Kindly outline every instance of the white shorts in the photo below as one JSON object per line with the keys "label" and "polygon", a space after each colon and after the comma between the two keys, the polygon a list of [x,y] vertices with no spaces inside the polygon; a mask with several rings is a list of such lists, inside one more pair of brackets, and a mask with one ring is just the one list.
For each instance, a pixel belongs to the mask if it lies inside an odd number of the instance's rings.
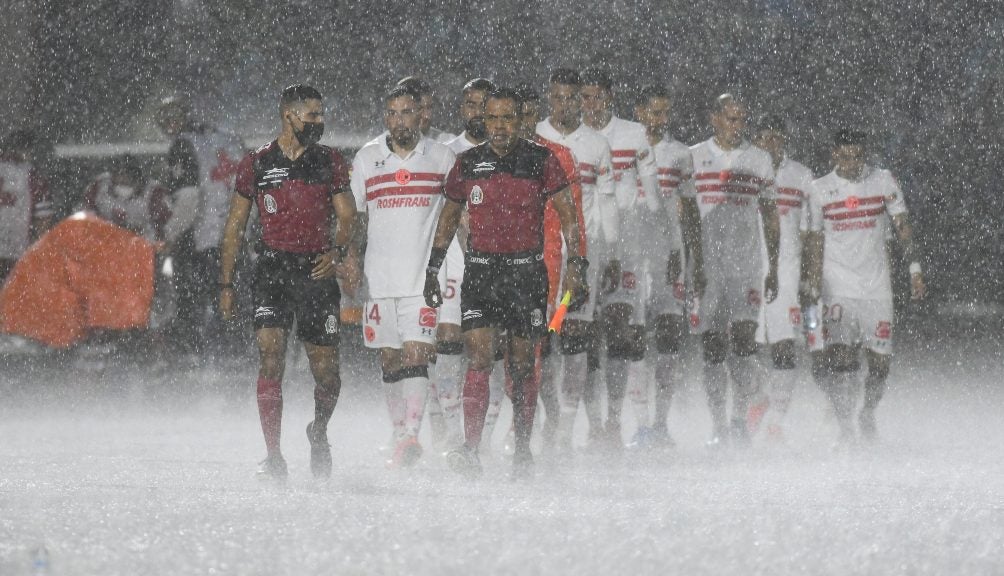
{"label": "white shorts", "polygon": [[439,309],[439,322],[443,324],[451,324],[460,326],[462,317],[460,303],[465,263],[464,254],[458,242],[455,238],[448,248],[445,263],[439,275],[440,287],[443,298],[443,303]]}
{"label": "white shorts", "polygon": [[647,267],[642,259],[634,257],[625,257],[621,262],[621,278],[612,292],[603,296],[603,306],[615,304],[632,306],[630,325],[643,325],[645,316],[645,300],[647,277]]}
{"label": "white shorts", "polygon": [[[575,311],[569,311],[566,316],[566,320],[595,321],[595,314],[598,307],[598,301],[603,298],[602,292],[603,288],[600,284],[601,276],[608,260],[601,255],[606,253],[605,248],[601,242],[589,240],[587,246],[587,253],[590,261],[585,280],[589,289],[589,297],[585,303]],[[563,258],[561,276],[563,282],[565,275],[565,258]],[[556,294],[556,299],[559,303],[562,294]],[[563,243],[563,254],[566,254],[566,248]]]}
{"label": "white shorts", "polygon": [[436,343],[437,310],[427,306],[423,296],[367,300],[363,312],[363,327],[364,343],[367,348],[402,348],[404,342],[418,342],[432,344]]}
{"label": "white shorts", "polygon": [[774,301],[762,306],[759,321],[756,338],[757,342],[771,344],[787,340],[792,340],[800,338],[802,334],[802,316],[798,298],[799,283],[798,270],[793,271],[780,269],[779,274],[779,283],[778,294]]}
{"label": "white shorts", "polygon": [[647,280],[647,293],[645,298],[647,311],[651,317],[655,317],[663,315],[684,315],[687,307],[687,294],[685,280],[686,271],[682,271],[680,276],[676,279],[672,285],[667,284],[666,279],[668,272],[668,260],[660,261],[649,259],[649,272]]}
{"label": "white shorts", "polygon": [[860,345],[864,348],[880,354],[891,354],[893,347],[892,333],[893,323],[893,306],[891,297],[884,299],[856,299],[837,296],[824,298],[823,319],[825,344],[828,346],[837,344],[851,346]]}
{"label": "white shorts", "polygon": [[709,331],[725,333],[732,323],[747,321],[756,323],[759,317],[762,297],[762,280],[758,274],[756,278],[744,277],[719,277],[709,275],[705,292],[696,309],[691,311],[691,323],[693,328],[696,323],[695,333],[702,334]]}

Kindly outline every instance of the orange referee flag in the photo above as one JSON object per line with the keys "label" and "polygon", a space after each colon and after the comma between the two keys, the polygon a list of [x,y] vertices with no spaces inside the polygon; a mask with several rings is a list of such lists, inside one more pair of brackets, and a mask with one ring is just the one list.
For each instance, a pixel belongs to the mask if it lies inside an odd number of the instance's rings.
{"label": "orange referee flag", "polygon": [[552,318],[548,326],[550,332],[560,333],[563,322],[568,309],[569,304],[571,300],[571,291],[566,291],[561,300],[559,305]]}

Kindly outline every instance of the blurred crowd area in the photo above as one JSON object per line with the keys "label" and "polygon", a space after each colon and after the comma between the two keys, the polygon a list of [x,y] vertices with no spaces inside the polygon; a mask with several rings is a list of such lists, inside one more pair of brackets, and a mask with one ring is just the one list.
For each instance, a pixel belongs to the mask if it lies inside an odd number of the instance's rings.
{"label": "blurred crowd area", "polygon": [[[1002,112],[1004,5],[980,0],[861,1],[844,3],[804,0],[615,1],[586,7],[570,0],[503,0],[471,4],[457,0],[343,4],[325,11],[305,2],[175,0],[154,5],[130,0],[93,0],[89,2],[14,0],[0,29],[7,83],[0,90],[0,100],[11,112],[0,119],[7,156],[15,143],[48,187],[50,226],[82,208],[96,208],[89,196],[102,178],[113,193],[119,178],[140,189],[170,180],[166,159],[170,139],[156,123],[157,104],[167,94],[185,94],[197,120],[236,133],[248,147],[267,141],[275,132],[276,95],[283,86],[299,81],[318,86],[327,97],[329,133],[337,135],[345,156],[380,129],[380,95],[400,77],[417,73],[437,89],[437,127],[457,133],[460,88],[470,77],[485,76],[504,84],[544,84],[549,70],[559,66],[607,68],[615,79],[619,115],[630,118],[633,93],[644,85],[664,84],[675,92],[672,135],[689,144],[708,137],[708,103],[722,91],[740,92],[751,104],[752,114],[782,113],[790,124],[790,154],[822,175],[829,171],[830,136],[837,127],[858,127],[872,134],[873,162],[891,169],[905,189],[934,303],[971,302],[1000,303],[1004,264],[1000,255],[1004,178]],[[160,274],[169,250],[157,256]]]}

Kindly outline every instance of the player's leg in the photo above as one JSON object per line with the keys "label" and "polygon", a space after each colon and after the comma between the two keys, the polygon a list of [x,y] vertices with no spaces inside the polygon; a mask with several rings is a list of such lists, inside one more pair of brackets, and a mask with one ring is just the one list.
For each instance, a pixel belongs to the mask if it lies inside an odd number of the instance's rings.
{"label": "player's leg", "polygon": [[545,451],[551,452],[555,447],[558,428],[561,417],[561,403],[556,381],[560,369],[559,356],[553,352],[552,348],[558,340],[551,335],[545,335],[540,343],[537,360],[540,379],[539,394],[545,417],[542,429],[542,436]]}
{"label": "player's leg", "polygon": [[[462,288],[465,266],[462,252],[455,240],[447,251],[447,257],[440,278],[443,303],[439,310],[436,345],[435,377],[436,401],[442,413],[442,427],[446,433],[441,443],[451,447],[462,443],[461,417],[461,384],[464,378],[464,340],[461,327],[462,321],[461,304]],[[431,423],[435,435],[439,426],[433,412]]]}
{"label": "player's leg", "polygon": [[708,444],[713,447],[725,444],[728,440],[727,401],[728,379],[728,372],[725,362],[728,355],[728,339],[724,333],[715,331],[707,331],[702,336],[703,362],[703,377],[713,429],[712,436]]}
{"label": "player's leg", "polygon": [[405,340],[399,361],[400,365],[399,373],[402,398],[404,436],[396,448],[393,461],[396,465],[407,467],[415,463],[422,454],[422,450],[418,440],[429,386],[428,363],[434,352],[434,343],[411,340]]}
{"label": "player's leg", "polygon": [[281,451],[280,442],[283,407],[282,380],[284,376],[287,334],[284,328],[260,328],[255,332],[259,351],[259,371],[257,383],[257,401],[261,425],[267,452],[267,456],[260,473],[278,479],[284,479],[286,475],[286,466]]}
{"label": "player's leg", "polygon": [[770,371],[771,389],[770,394],[769,409],[766,416],[766,425],[767,433],[770,438],[779,440],[782,436],[782,423],[789,409],[795,386],[797,382],[795,343],[793,339],[786,339],[771,345],[770,352],[773,369]]}
{"label": "player's leg", "polygon": [[534,373],[535,353],[535,344],[531,338],[521,337],[516,334],[510,334],[508,341],[508,370],[512,380],[513,422],[515,441],[513,457],[514,473],[518,476],[529,474],[532,468],[533,460],[530,448],[534,414],[537,400],[537,384]]}
{"label": "player's leg", "polygon": [[747,416],[751,402],[756,392],[754,379],[755,363],[757,359],[757,345],[755,338],[757,323],[750,321],[741,321],[732,323],[730,334],[732,354],[728,356],[727,363],[733,386],[733,408],[731,425],[734,438],[741,444],[749,442],[749,432],[747,428]]}
{"label": "player's leg", "polygon": [[864,403],[859,415],[859,429],[862,439],[869,441],[875,441],[877,433],[875,411],[885,392],[887,379],[890,369],[891,355],[879,353],[869,349],[866,353],[868,368],[868,374],[865,380]]}
{"label": "player's leg", "polygon": [[680,385],[682,378],[680,368],[680,349],[686,329],[686,322],[681,314],[662,314],[657,317],[654,323],[654,334],[655,354],[653,359],[655,366],[655,412],[654,431],[656,440],[671,444],[667,422],[674,394]]}
{"label": "player's leg", "polygon": [[326,478],[330,476],[331,466],[330,448],[327,437],[327,427],[339,396],[341,387],[339,357],[340,327],[340,290],[335,277],[314,280],[307,277],[308,270],[301,270],[293,284],[297,323],[297,335],[304,344],[314,381],[314,418],[307,428],[307,436],[311,449],[311,470],[316,478]]}
{"label": "player's leg", "polygon": [[559,342],[559,350],[564,364],[561,385],[561,416],[558,423],[557,443],[560,450],[567,453],[572,449],[572,434],[580,400],[582,400],[587,381],[588,363],[587,355],[591,340],[592,323],[574,320],[566,320]]}
{"label": "player's leg", "polygon": [[491,450],[491,441],[506,392],[507,367],[505,359],[506,353],[506,338],[504,334],[500,334],[497,338],[494,359],[494,364],[489,382],[489,398],[482,440],[482,450]]}
{"label": "player's leg", "polygon": [[633,310],[630,305],[621,303],[607,303],[603,309],[603,325],[607,346],[606,367],[605,372],[607,391],[607,418],[605,426],[605,434],[608,447],[617,448],[622,447],[621,428],[621,414],[626,393],[631,363],[635,361],[637,348],[632,328],[629,323]]}

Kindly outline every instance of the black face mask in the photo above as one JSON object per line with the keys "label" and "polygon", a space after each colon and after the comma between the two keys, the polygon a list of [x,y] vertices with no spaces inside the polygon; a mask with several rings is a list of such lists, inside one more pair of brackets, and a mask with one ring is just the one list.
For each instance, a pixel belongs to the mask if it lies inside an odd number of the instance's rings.
{"label": "black face mask", "polygon": [[324,122],[303,122],[303,128],[299,132],[293,127],[293,134],[302,146],[308,147],[319,142],[324,132]]}
{"label": "black face mask", "polygon": [[485,122],[483,117],[476,117],[471,119],[467,123],[466,128],[467,134],[476,140],[483,141],[487,135]]}

